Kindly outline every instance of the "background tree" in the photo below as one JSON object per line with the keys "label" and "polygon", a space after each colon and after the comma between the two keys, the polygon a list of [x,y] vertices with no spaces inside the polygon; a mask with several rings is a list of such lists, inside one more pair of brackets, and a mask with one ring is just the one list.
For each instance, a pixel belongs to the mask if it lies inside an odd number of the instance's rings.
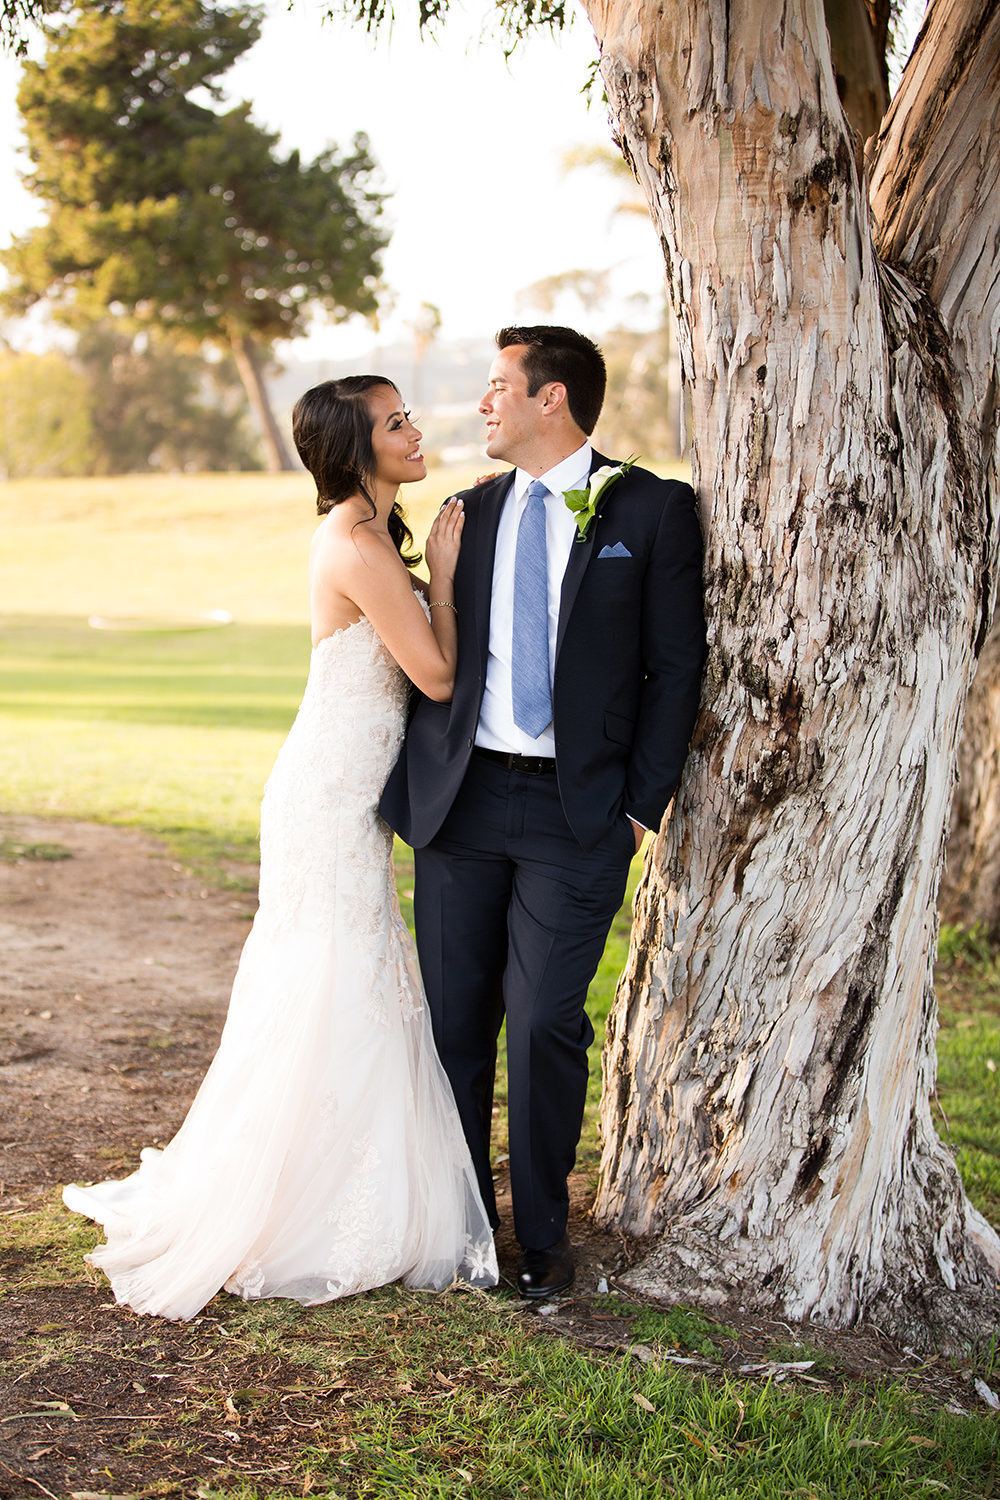
{"label": "background tree", "polygon": [[[608,1031],[598,1218],[646,1238],[630,1282],[666,1295],[712,1300],[730,1291],[745,1305],[835,1324],[869,1316],[908,1341],[959,1340],[996,1327],[1000,1239],[967,1202],[954,1162],[933,1131],[928,1100],[934,1079],[936,898],[965,698],[996,590],[998,476],[996,327],[1000,324],[1000,10],[992,0],[935,0],[871,155],[871,187],[859,167],[864,153],[838,92],[831,38],[816,0],[744,0],[725,6],[583,0],[601,51],[601,71],[620,144],[643,189],[664,253],[692,413],[694,478],[704,515],[711,650],[700,720],[686,774],[638,891],[632,950]],[[514,25],[561,17],[561,5],[504,6]],[[880,6],[857,7],[876,44]],[[424,20],[441,16],[447,0],[421,0]],[[383,7],[368,0],[359,7],[370,24]]]}
{"label": "background tree", "polygon": [[261,12],[255,8],[170,0],[151,8],[139,0],[95,0],[74,6],[68,18],[47,28],[45,61],[25,63],[19,98],[32,168],[26,182],[48,211],[45,223],[28,231],[0,256],[11,280],[4,301],[15,312],[49,297],[62,317],[77,325],[126,309],[140,321],[224,350],[234,358],[259,425],[269,468],[290,467],[288,453],[271,412],[262,373],[273,340],[301,334],[313,309],[320,305],[337,317],[374,312],[381,251],[388,240],[378,224],[383,197],[370,186],[374,165],[363,135],[344,153],[330,147],[310,163],[277,153],[277,136],[253,124],[247,104],[216,114],[195,96],[218,97],[217,79],[258,38]]}
{"label": "background tree", "polygon": [[26,50],[26,32],[41,22],[45,8],[42,0],[3,0],[0,4],[0,46],[13,51],[18,55],[23,55]]}
{"label": "background tree", "polygon": [[424,375],[427,356],[440,331],[442,320],[440,309],[433,303],[422,301],[409,325],[413,338],[413,394],[412,399],[415,406],[424,401]]}
{"label": "background tree", "polygon": [[75,350],[38,355],[8,351],[0,355],[0,476],[9,478],[137,473],[151,471],[196,472],[261,468],[257,439],[249,424],[244,392],[230,360],[208,360],[195,353],[178,350],[157,334],[137,334],[112,320],[88,326],[77,339]]}
{"label": "background tree", "polygon": [[61,354],[18,353],[8,349],[0,352],[0,479],[11,480],[30,476],[53,477],[89,473],[97,449],[87,378]]}
{"label": "background tree", "polygon": [[137,335],[122,323],[109,320],[88,325],[78,337],[73,362],[86,380],[95,446],[94,459],[86,473],[117,474],[148,471],[195,472],[260,469],[259,443],[249,424],[244,390],[230,358],[205,359],[200,353],[180,349],[154,329]]}

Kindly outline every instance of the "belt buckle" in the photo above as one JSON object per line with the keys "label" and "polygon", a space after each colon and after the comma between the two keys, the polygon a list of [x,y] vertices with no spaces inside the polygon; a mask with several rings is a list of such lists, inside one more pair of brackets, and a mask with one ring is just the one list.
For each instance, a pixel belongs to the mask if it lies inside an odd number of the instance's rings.
{"label": "belt buckle", "polygon": [[543,763],[543,757],[518,756],[515,768],[526,775],[536,777],[544,774],[547,768]]}

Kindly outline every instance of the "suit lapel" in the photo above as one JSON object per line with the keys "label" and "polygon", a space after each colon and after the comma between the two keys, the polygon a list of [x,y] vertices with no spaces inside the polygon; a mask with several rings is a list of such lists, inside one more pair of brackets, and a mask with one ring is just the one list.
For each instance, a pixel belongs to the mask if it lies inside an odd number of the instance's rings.
{"label": "suit lapel", "polygon": [[477,523],[474,547],[474,577],[475,583],[474,604],[477,645],[484,679],[488,649],[494,562],[499,521],[504,502],[513,484],[514,470],[482,487],[477,508]]}
{"label": "suit lapel", "polygon": [[[562,584],[556,646],[556,658],[557,662],[574,603],[581,583],[592,554],[598,519],[604,504],[602,499],[583,542],[574,537]],[[612,461],[593,451],[590,472]]]}

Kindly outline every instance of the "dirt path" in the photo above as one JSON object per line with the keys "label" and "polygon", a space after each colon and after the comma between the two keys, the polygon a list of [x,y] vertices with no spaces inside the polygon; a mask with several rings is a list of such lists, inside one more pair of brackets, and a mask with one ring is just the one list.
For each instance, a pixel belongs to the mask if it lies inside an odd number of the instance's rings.
{"label": "dirt path", "polygon": [[254,897],[206,888],[167,857],[157,840],[129,830],[28,818],[3,818],[0,833],[9,855],[20,846],[27,855],[0,861],[0,1082],[4,1103],[0,1135],[0,1181],[6,1195],[106,1175],[131,1167],[140,1146],[168,1140],[179,1124],[218,1041],[236,963],[255,905]]}
{"label": "dirt path", "polygon": [[[255,909],[255,895],[207,888],[166,854],[160,842],[142,833],[90,824],[0,816],[0,906],[0,1209],[14,1200],[36,1198],[67,1182],[121,1175],[134,1169],[141,1147],[167,1143],[180,1124],[218,1044],[236,964]],[[619,1242],[596,1233],[586,1221],[586,1187],[573,1183],[573,1216],[581,1285],[592,1291],[605,1270],[620,1259]],[[501,1167],[497,1196],[504,1220],[497,1246],[509,1262],[518,1253],[510,1232],[506,1176]],[[242,866],[231,873],[253,877],[256,870]]]}

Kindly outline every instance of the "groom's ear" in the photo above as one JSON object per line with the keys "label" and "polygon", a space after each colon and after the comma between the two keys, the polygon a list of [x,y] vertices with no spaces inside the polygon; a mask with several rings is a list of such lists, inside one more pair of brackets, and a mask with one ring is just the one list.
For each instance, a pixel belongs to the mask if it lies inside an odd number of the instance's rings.
{"label": "groom's ear", "polygon": [[566,406],[567,398],[567,391],[565,385],[559,382],[548,382],[542,386],[536,394],[540,399],[542,410],[547,413],[558,411]]}

